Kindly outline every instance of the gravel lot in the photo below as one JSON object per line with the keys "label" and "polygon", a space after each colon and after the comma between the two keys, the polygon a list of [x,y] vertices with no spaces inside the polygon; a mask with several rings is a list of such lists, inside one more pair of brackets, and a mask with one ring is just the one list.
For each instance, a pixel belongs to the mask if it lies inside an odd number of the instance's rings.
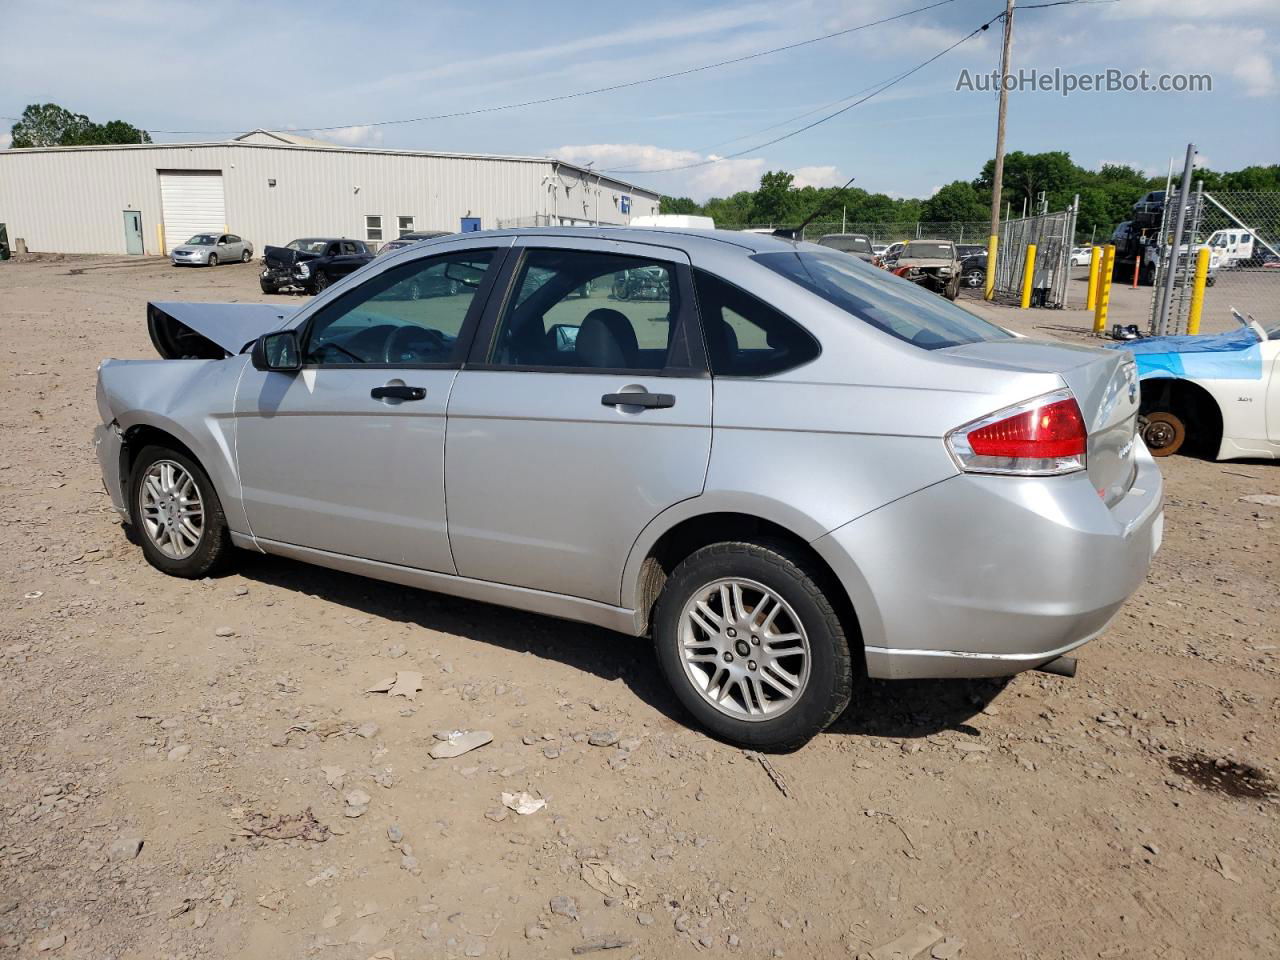
{"label": "gravel lot", "polygon": [[[1028,673],[1009,682],[869,684],[834,728],[799,752],[762,761],[692,731],[665,689],[646,643],[588,628],[246,554],[232,575],[197,583],[168,579],[147,566],[110,511],[90,445],[95,365],[102,357],[152,357],[143,308],[148,299],[259,300],[254,265],[183,271],[151,259],[56,258],[0,264],[0,489],[0,689],[0,958],[313,958],[564,957],[599,948],[605,957],[740,957],[1211,958],[1280,956],[1280,799],[1280,509],[1241,499],[1280,491],[1280,465],[1168,459],[1166,539],[1148,581],[1101,639],[1084,649],[1075,681]],[[431,759],[435,730],[490,730],[493,742],[455,759]],[[363,692],[399,671],[423,674],[416,700]],[[1073,326],[1065,312],[1001,312],[1032,327]],[[546,806],[525,816],[504,808],[501,794],[527,791]]]}

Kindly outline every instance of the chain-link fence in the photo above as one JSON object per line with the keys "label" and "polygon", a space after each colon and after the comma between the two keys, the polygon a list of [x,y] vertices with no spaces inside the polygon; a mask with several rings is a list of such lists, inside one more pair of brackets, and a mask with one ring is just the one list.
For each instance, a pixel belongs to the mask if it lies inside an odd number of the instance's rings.
{"label": "chain-link fence", "polygon": [[1036,245],[1036,256],[1032,274],[1032,305],[1053,308],[1066,308],[1071,275],[1073,244],[1076,226],[1076,209],[1074,204],[1070,209],[1009,220],[1001,222],[994,288],[994,300],[1007,303],[1019,303],[1022,296],[1029,246]]}
{"label": "chain-link fence", "polygon": [[[1266,324],[1280,319],[1280,191],[1205,191],[1197,186],[1185,203],[1184,240],[1175,259],[1169,256],[1178,202],[1165,203],[1160,235],[1163,241],[1152,294],[1151,333],[1186,334],[1194,282],[1195,260],[1202,246],[1210,250],[1210,268],[1202,311],[1202,328],[1208,330],[1229,328],[1231,307]],[[1166,281],[1171,265],[1174,272],[1172,291],[1167,290]]]}

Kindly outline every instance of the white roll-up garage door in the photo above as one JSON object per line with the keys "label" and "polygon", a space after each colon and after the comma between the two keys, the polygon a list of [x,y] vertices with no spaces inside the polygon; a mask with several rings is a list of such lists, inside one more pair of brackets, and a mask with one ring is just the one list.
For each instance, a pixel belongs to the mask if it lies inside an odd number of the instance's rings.
{"label": "white roll-up garage door", "polygon": [[159,171],[160,181],[166,254],[175,246],[183,243],[193,235],[202,232],[224,232],[226,228],[224,191],[221,171]]}

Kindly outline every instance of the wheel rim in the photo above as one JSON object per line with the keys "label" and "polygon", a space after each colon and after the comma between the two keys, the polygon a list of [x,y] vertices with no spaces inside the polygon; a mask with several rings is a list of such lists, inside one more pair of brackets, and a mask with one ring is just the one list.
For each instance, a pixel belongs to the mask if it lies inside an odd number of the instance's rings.
{"label": "wheel rim", "polygon": [[248,263],[251,259],[251,255],[247,250],[242,253],[241,258],[242,262]]}
{"label": "wheel rim", "polygon": [[317,290],[324,290],[328,285],[328,281],[325,274],[319,274],[316,279],[315,284]]}
{"label": "wheel rim", "polygon": [[811,655],[807,633],[796,612],[780,595],[759,582],[738,578],[716,579],[694,593],[681,612],[679,637],[681,658],[686,678],[701,697],[718,711],[736,719],[754,722],[776,718],[796,706],[806,689],[810,673]]}
{"label": "wheel rim", "polygon": [[1143,432],[1143,438],[1149,448],[1156,449],[1162,449],[1171,445],[1176,438],[1176,431],[1173,425],[1165,421],[1148,421]]}
{"label": "wheel rim", "polygon": [[192,476],[183,466],[172,460],[159,460],[148,467],[140,482],[140,502],[143,528],[149,540],[161,553],[170,558],[180,560],[191,556],[199,546],[204,530],[204,508],[199,489]]}
{"label": "wheel rim", "polygon": [[985,275],[978,271],[972,271],[965,275],[965,281],[967,285],[972,288],[983,285],[985,279]]}
{"label": "wheel rim", "polygon": [[218,257],[214,254],[210,254],[208,260],[209,266],[213,267],[217,265],[218,261]]}

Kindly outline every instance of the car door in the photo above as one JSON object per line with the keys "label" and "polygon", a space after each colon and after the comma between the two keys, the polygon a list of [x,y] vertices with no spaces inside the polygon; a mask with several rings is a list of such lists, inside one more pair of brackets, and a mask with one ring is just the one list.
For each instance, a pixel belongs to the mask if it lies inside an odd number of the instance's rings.
{"label": "car door", "polygon": [[459,575],[617,604],[625,560],[641,529],[666,508],[702,492],[710,453],[712,388],[697,327],[688,256],[672,248],[592,239],[538,237],[516,242],[487,315],[449,400],[446,468],[450,541]]}
{"label": "car door", "polygon": [[235,235],[227,235],[228,249],[228,258],[238,260],[243,256],[244,246],[240,238]]}
{"label": "car door", "polygon": [[[245,509],[252,534],[259,539],[441,572],[454,573],[445,527],[444,470],[445,413],[452,384],[487,295],[489,267],[499,259],[499,245],[491,240],[393,265],[336,297],[324,298],[298,324],[301,370],[289,374],[247,368],[237,390],[235,443]],[[412,285],[433,280],[443,273],[459,283],[454,296],[412,299]]]}
{"label": "car door", "polygon": [[367,258],[362,255],[356,243],[348,240],[340,241],[338,254],[331,266],[330,273],[336,276],[344,276],[353,272],[367,262]]}

